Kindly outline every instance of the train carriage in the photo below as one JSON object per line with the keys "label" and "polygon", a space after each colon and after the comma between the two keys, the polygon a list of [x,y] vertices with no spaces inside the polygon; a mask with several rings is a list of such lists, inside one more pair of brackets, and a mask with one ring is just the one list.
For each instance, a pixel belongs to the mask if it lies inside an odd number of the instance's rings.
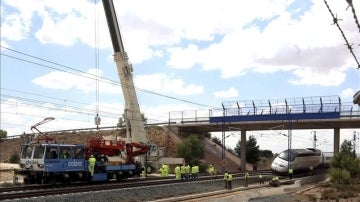
{"label": "train carriage", "polygon": [[318,166],[321,162],[321,151],[316,149],[308,148],[304,149],[296,149],[286,150],[282,152],[276,157],[272,163],[271,168],[274,172],[287,174],[289,169],[289,164],[292,169],[297,172],[304,171],[308,171],[311,166],[314,168]]}
{"label": "train carriage", "polygon": [[[59,183],[86,182],[107,181],[113,179],[118,181],[135,175],[139,175],[141,167],[141,163],[133,162],[133,157],[147,152],[148,147],[139,145],[135,143],[130,143],[126,144],[121,140],[105,140],[101,137],[91,138],[88,145],[76,144],[65,144],[47,143],[33,142],[21,145],[20,168],[17,172],[24,177],[24,184],[54,184]],[[91,154],[96,158],[93,175],[92,176],[88,166],[88,161]],[[121,155],[126,150],[126,156]]]}
{"label": "train carriage", "polygon": [[85,180],[87,171],[87,162],[85,159],[86,145],[47,144],[49,143],[31,143],[22,145],[21,150],[19,175],[20,174],[24,176],[24,181],[26,184],[39,183],[46,183],[67,182],[71,180],[76,181],[81,180]]}

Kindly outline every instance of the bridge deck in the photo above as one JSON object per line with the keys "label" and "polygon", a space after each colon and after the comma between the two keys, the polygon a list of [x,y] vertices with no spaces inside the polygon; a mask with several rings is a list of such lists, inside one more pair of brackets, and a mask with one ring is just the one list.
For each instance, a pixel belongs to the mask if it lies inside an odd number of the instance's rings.
{"label": "bridge deck", "polygon": [[221,125],[224,123],[228,127],[235,127],[247,130],[267,130],[274,127],[282,126],[287,129],[291,120],[291,129],[318,129],[341,128],[360,128],[360,108],[350,103],[341,103],[341,99],[337,96],[328,96],[326,97],[290,98],[291,99],[277,100],[238,101],[223,102],[221,109],[213,109],[201,111],[191,111],[171,112],[169,115],[169,121],[179,123],[179,127],[185,130],[195,130],[196,126],[202,127],[212,128],[212,131],[221,131]]}

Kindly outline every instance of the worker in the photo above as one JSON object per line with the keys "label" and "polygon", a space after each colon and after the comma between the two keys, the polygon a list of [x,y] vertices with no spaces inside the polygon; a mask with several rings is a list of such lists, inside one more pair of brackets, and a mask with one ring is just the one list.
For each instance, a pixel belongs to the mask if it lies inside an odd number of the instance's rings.
{"label": "worker", "polygon": [[181,180],[185,179],[185,165],[181,165],[180,169],[181,179]]}
{"label": "worker", "polygon": [[278,177],[277,176],[273,176],[269,183],[271,187],[272,186],[276,187],[280,186],[280,182]]}
{"label": "worker", "polygon": [[289,179],[292,180],[293,174],[293,168],[290,167],[288,172],[289,174]]}
{"label": "worker", "polygon": [[314,170],[313,166],[310,166],[309,171],[310,171],[310,175],[313,175],[313,168]]}
{"label": "worker", "polygon": [[174,169],[175,177],[176,179],[180,179],[181,177],[180,167],[178,164]]}
{"label": "worker", "polygon": [[190,177],[189,175],[190,179],[194,179],[195,172],[195,168],[193,164],[190,168]]}
{"label": "worker", "polygon": [[246,187],[248,187],[249,174],[246,170],[244,176],[244,182],[245,180],[244,185]]}
{"label": "worker", "polygon": [[67,159],[68,157],[67,153],[64,151],[62,151],[61,158],[63,159]]}
{"label": "worker", "polygon": [[168,164],[164,164],[165,168],[165,177],[168,177],[169,175],[169,168]]}
{"label": "worker", "polygon": [[228,177],[229,175],[227,171],[225,171],[224,176],[224,186],[225,190],[228,186],[227,187],[228,183]]}
{"label": "worker", "polygon": [[92,154],[88,160],[89,165],[88,166],[89,171],[91,175],[92,176],[93,176],[95,167],[96,160]]}
{"label": "worker", "polygon": [[195,165],[195,178],[197,179],[199,175],[199,166],[197,165]]}
{"label": "worker", "polygon": [[190,168],[189,163],[186,167],[185,165],[185,180],[187,180],[188,182],[190,175]]}
{"label": "worker", "polygon": [[233,178],[231,173],[228,173],[227,182],[228,183],[227,186],[230,191],[232,188],[232,178]]}
{"label": "worker", "polygon": [[192,165],[191,168],[190,174],[190,178],[195,179],[196,173],[196,169],[195,165]]}
{"label": "worker", "polygon": [[168,168],[166,164],[165,163],[162,167],[162,168],[161,172],[162,170],[161,176],[163,177],[167,177],[168,175],[168,169],[167,171]]}
{"label": "worker", "polygon": [[142,178],[146,178],[146,169],[144,165],[141,169],[141,176]]}
{"label": "worker", "polygon": [[211,176],[215,176],[215,168],[213,164],[210,164],[209,169],[208,167],[208,171]]}
{"label": "worker", "polygon": [[258,178],[259,176],[259,181],[260,185],[264,184],[264,180],[262,175],[260,173],[259,175]]}
{"label": "worker", "polygon": [[55,159],[59,158],[57,156],[57,152],[54,150],[50,152],[50,158]]}

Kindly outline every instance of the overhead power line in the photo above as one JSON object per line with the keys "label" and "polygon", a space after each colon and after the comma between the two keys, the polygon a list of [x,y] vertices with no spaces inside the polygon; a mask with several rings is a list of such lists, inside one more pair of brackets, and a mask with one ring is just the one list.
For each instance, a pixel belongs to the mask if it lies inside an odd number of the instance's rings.
{"label": "overhead power line", "polygon": [[355,22],[359,30],[359,34],[360,32],[360,26],[359,22],[357,18],[356,12],[352,2],[352,0],[346,0],[349,5],[350,8],[351,6],[351,8]]}
{"label": "overhead power line", "polygon": [[355,55],[355,54],[352,47],[348,41],[345,35],[338,22],[339,20],[333,13],[328,4],[326,0],[324,0],[324,2],[328,9],[333,19],[333,24],[337,26],[341,33],[346,43],[346,45],[350,52],[354,58],[358,66],[357,68],[360,69],[360,64],[356,56]]}
{"label": "overhead power line", "polygon": [[28,54],[6,47],[0,45],[0,47],[16,53],[30,57],[44,62],[50,63],[50,64],[62,67],[72,71],[68,71],[61,69],[57,68],[53,66],[48,65],[39,63],[13,56],[2,53],[0,54],[7,57],[25,62],[31,63],[39,66],[44,67],[55,70],[67,73],[86,78],[96,80],[96,78],[99,78],[99,81],[109,83],[113,85],[122,86],[126,87],[127,88],[133,88],[136,90],[151,94],[158,96],[163,97],[174,100],[187,103],[194,105],[211,108],[216,108],[213,106],[209,105],[191,101],[167,95],[153,91],[144,89],[142,88],[129,86],[119,82],[120,81],[115,81],[107,78],[101,77],[97,77],[96,75],[86,72],[67,66],[54,62],[47,60]]}

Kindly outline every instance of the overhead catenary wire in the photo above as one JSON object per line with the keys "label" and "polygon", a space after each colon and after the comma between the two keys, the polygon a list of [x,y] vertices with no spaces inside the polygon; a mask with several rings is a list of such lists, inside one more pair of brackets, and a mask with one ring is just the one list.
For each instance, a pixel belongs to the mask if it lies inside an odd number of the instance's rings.
{"label": "overhead catenary wire", "polygon": [[[96,79],[96,75],[86,72],[77,69],[72,67],[67,66],[54,62],[47,60],[19,51],[6,47],[0,45],[0,47],[16,53],[30,57],[45,62],[50,63],[50,64],[62,67],[72,71],[68,71],[51,66],[46,64],[42,64],[38,62],[35,62],[14,56],[2,53],[1,54],[1,55],[14,59],[40,66],[40,67],[44,67],[62,72],[67,73],[86,78],[91,79]],[[206,104],[195,102],[188,100],[183,99],[172,96],[167,95],[160,93],[154,91],[148,90],[134,86],[134,87],[126,85],[117,81],[112,80],[104,77],[98,76],[100,82],[105,82],[114,85],[119,86],[123,86],[127,88],[133,88],[136,90],[147,93],[162,97],[163,97],[174,100],[187,103],[194,105],[211,108],[216,108],[216,107]],[[76,74],[75,72],[79,73],[81,74]]]}
{"label": "overhead catenary wire", "polygon": [[346,1],[349,5],[350,8],[351,6],[351,10],[353,14],[353,17],[357,26],[358,30],[359,28],[359,34],[360,32],[360,24],[357,18],[356,12],[354,6],[352,2],[352,0],[346,0]]}
{"label": "overhead catenary wire", "polygon": [[348,41],[345,35],[338,22],[338,18],[334,15],[328,4],[326,0],[324,0],[324,2],[330,13],[333,19],[333,24],[337,26],[342,35],[342,36],[344,39],[346,43],[346,45],[350,52],[354,58],[358,66],[357,68],[360,69],[360,64],[354,52],[352,47]]}
{"label": "overhead catenary wire", "polygon": [[[77,106],[66,103],[64,104],[47,101],[38,100],[27,98],[20,97],[11,95],[1,94],[2,97],[8,99],[12,99],[16,100],[21,101],[20,105],[17,103],[9,102],[11,103],[7,102],[1,103],[5,106],[6,105],[14,106],[15,111],[17,107],[21,107],[24,103],[27,106],[25,107],[42,109],[56,111],[62,111],[68,113],[83,115],[95,115],[96,111],[89,108],[85,106],[86,107]],[[116,113],[116,111],[120,112],[120,109],[109,107],[104,106],[104,109],[109,109],[100,111],[104,116],[104,117],[111,118],[118,118],[120,113]],[[156,116],[161,117],[161,116],[161,115],[153,115],[149,114],[152,116]],[[163,118],[165,118],[161,121],[166,120],[166,116],[162,116]],[[158,119],[150,119],[152,120],[159,121]],[[19,114],[21,113],[17,112],[13,114]],[[71,101],[68,102],[71,103]]]}

